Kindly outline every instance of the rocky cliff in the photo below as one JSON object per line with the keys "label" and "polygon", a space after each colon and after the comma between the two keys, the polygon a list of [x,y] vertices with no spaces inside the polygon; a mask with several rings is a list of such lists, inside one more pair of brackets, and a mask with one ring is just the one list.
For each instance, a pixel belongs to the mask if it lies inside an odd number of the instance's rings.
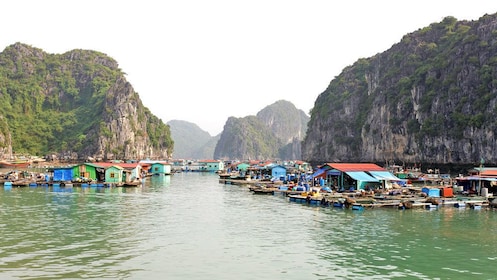
{"label": "rocky cliff", "polygon": [[0,55],[0,140],[1,156],[6,157],[12,154],[26,153],[32,155],[42,155],[55,154],[68,159],[120,159],[167,158],[172,154],[173,144],[168,126],[150,112],[142,103],[138,95],[126,80],[116,61],[104,54],[95,51],[75,50],[62,54],[49,54],[39,49],[21,43],[17,43],[6,48]]}
{"label": "rocky cliff", "polygon": [[254,116],[249,116],[242,118],[237,118],[231,117],[227,120],[222,133],[214,151],[214,158],[235,159],[243,160],[250,159],[301,159],[301,142],[305,134],[309,118],[302,110],[298,110],[292,103],[284,100],[281,100],[267,106]]}
{"label": "rocky cliff", "polygon": [[482,16],[478,21],[460,21],[450,16],[439,23],[435,23],[404,36],[401,41],[384,52],[369,58],[360,59],[331,81],[327,89],[318,97],[312,110],[306,137],[303,143],[303,159],[317,163],[337,161],[350,162],[383,162],[392,160],[402,162],[461,163],[479,163],[482,158],[488,163],[497,163],[497,121],[497,15]]}

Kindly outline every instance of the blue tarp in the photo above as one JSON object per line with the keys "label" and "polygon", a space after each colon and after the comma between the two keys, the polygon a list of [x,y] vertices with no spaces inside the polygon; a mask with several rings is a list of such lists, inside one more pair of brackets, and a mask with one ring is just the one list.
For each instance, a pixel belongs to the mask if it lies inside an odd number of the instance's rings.
{"label": "blue tarp", "polygon": [[355,171],[353,172],[346,172],[349,176],[358,181],[371,182],[379,182],[379,180],[371,176],[364,172],[360,171],[360,172]]}
{"label": "blue tarp", "polygon": [[335,169],[332,169],[327,171],[327,175],[331,175],[336,176],[340,175],[341,173],[340,171]]}
{"label": "blue tarp", "polygon": [[311,176],[313,177],[317,177],[323,174],[325,171],[324,169],[319,169]]}
{"label": "blue tarp", "polygon": [[371,175],[379,180],[399,181],[401,181],[402,180],[391,173],[387,171],[369,171],[369,172]]}
{"label": "blue tarp", "polygon": [[54,169],[53,180],[54,181],[68,181],[72,180],[72,169]]}

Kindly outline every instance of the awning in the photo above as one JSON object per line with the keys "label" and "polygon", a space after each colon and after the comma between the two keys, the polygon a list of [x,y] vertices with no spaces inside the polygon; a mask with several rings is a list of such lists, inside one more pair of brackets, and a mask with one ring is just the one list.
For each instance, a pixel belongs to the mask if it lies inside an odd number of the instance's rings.
{"label": "awning", "polygon": [[327,175],[338,176],[342,173],[338,170],[334,169],[331,169],[327,171]]}
{"label": "awning", "polygon": [[355,171],[353,172],[346,172],[349,176],[358,181],[373,182],[379,182],[379,180],[371,176],[364,172]]}
{"label": "awning", "polygon": [[369,172],[371,175],[379,180],[396,181],[400,181],[402,180],[391,173],[387,171],[369,171]]}
{"label": "awning", "polygon": [[312,173],[312,177],[318,177],[323,174],[326,170],[322,169],[318,169],[313,175]]}
{"label": "awning", "polygon": [[472,176],[467,176],[469,177],[457,178],[456,179],[456,180],[465,181],[497,181],[497,178],[484,177]]}

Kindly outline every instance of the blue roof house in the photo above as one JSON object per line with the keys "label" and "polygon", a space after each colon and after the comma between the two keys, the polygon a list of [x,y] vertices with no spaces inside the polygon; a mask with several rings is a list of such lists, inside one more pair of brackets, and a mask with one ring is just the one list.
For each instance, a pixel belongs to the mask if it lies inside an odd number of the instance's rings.
{"label": "blue roof house", "polygon": [[73,167],[54,167],[53,170],[53,176],[52,181],[56,182],[71,181],[73,178]]}
{"label": "blue roof house", "polygon": [[280,165],[273,165],[275,166],[271,166],[271,176],[276,179],[283,180],[286,176],[286,171],[287,171],[285,167]]}

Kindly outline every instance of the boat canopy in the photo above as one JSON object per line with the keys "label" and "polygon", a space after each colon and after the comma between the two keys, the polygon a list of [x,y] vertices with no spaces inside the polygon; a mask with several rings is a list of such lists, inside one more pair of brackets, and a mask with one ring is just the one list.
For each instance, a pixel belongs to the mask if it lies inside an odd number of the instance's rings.
{"label": "boat canopy", "polygon": [[353,171],[345,173],[349,175],[349,176],[358,181],[373,182],[379,182],[379,180],[371,176],[364,172],[360,171]]}
{"label": "boat canopy", "polygon": [[402,180],[391,173],[387,171],[369,171],[370,174],[374,177],[379,180],[396,181],[402,181]]}

